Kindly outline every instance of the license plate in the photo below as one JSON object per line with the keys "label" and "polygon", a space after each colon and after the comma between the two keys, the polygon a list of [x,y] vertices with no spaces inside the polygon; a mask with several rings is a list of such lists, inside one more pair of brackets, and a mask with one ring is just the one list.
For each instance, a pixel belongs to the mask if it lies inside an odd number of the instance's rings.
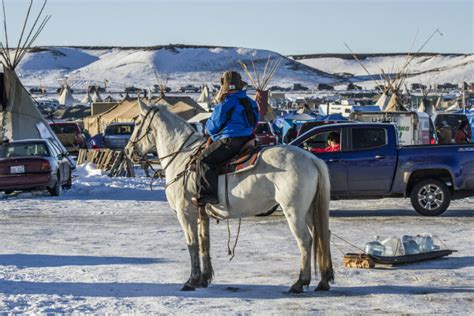
{"label": "license plate", "polygon": [[25,168],[24,165],[19,165],[21,166],[11,166],[10,168],[10,172],[11,174],[15,174],[24,173],[25,172]]}

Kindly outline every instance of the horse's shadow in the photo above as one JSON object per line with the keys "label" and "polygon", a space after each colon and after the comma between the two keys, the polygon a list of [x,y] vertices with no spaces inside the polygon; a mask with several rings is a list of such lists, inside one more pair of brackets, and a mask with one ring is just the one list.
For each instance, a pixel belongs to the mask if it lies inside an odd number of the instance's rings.
{"label": "horse's shadow", "polygon": [[2,280],[0,284],[0,293],[7,295],[45,295],[103,297],[123,298],[128,297],[162,297],[169,296],[199,298],[222,298],[261,299],[270,300],[290,297],[294,298],[319,297],[353,297],[375,295],[421,295],[441,293],[474,293],[474,288],[456,287],[434,287],[412,286],[400,286],[390,285],[335,287],[329,292],[315,292],[313,286],[306,292],[298,295],[288,294],[288,287],[284,286],[263,285],[223,284],[212,285],[208,288],[184,293],[179,290],[182,284],[170,283],[166,284],[146,283],[87,283],[59,282],[55,283]]}

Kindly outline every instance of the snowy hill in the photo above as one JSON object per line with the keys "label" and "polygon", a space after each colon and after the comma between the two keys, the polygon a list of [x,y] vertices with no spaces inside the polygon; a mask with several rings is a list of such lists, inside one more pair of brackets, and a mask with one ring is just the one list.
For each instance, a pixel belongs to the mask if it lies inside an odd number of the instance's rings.
{"label": "snowy hill", "polygon": [[253,49],[221,47],[206,47],[174,45],[157,47],[135,48],[113,48],[55,47],[41,48],[27,54],[17,69],[25,86],[37,86],[41,83],[44,87],[56,87],[68,75],[70,84],[80,89],[84,88],[89,84],[96,83],[101,84],[107,79],[111,88],[122,89],[127,86],[150,87],[158,83],[153,72],[158,71],[161,75],[169,77],[169,85],[175,88],[188,84],[219,83],[220,76],[224,70],[241,70],[239,60],[249,64],[253,59],[257,68],[262,71],[268,57],[284,59],[271,84],[288,86],[298,83],[313,86],[319,83],[332,83],[341,80],[338,76],[331,75],[297,62],[272,51]]}
{"label": "snowy hill", "polygon": [[[474,82],[474,54],[460,55],[462,54],[417,54],[409,65],[409,72],[411,75],[406,83],[422,83],[426,85],[445,82],[456,83],[463,81]],[[295,60],[313,68],[326,72],[334,74],[340,74],[344,73],[354,75],[351,81],[364,81],[368,79],[367,74],[359,62],[354,59],[351,55],[343,54],[322,54],[318,55],[298,55],[290,57]],[[386,73],[396,73],[406,62],[407,58],[407,54],[371,54],[367,55],[359,54],[357,56],[361,62],[373,76],[379,78],[382,72],[381,69]],[[373,82],[369,82],[361,85],[373,86]]]}

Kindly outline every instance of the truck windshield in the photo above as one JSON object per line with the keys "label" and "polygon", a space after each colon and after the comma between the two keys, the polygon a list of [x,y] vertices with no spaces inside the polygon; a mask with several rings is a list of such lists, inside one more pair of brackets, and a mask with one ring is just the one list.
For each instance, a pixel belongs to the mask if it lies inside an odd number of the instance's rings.
{"label": "truck windshield", "polygon": [[32,156],[49,157],[50,155],[48,150],[45,144],[41,143],[23,143],[21,144],[11,144],[0,146],[0,158],[2,158]]}
{"label": "truck windshield", "polygon": [[131,125],[116,125],[114,126],[110,126],[106,128],[105,134],[108,135],[131,135],[133,131],[133,126]]}

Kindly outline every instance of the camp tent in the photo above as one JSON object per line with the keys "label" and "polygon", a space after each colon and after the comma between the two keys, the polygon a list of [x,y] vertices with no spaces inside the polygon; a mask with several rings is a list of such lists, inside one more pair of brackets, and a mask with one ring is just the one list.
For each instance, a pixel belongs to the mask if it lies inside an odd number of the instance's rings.
{"label": "camp tent", "polygon": [[207,111],[211,111],[213,103],[210,91],[208,86],[207,85],[203,85],[201,91],[202,89],[200,96],[196,99],[197,102],[201,107]]}
{"label": "camp tent", "polygon": [[28,92],[21,83],[15,72],[7,66],[3,65],[3,73],[0,73],[3,83],[3,90],[0,110],[0,120],[1,124],[0,133],[0,140],[8,139],[11,140],[34,139],[40,138],[44,139],[48,139],[64,152],[66,151],[37,108],[34,101]]}
{"label": "camp tent", "polygon": [[139,112],[137,101],[136,99],[134,100],[125,100],[121,102],[107,111],[96,115],[84,118],[84,127],[91,135],[95,135],[100,133],[104,131],[106,126],[112,123],[119,122],[129,122],[134,120],[138,116]]}
{"label": "camp tent", "polygon": [[92,98],[92,102],[103,102],[103,101],[99,94],[97,90],[95,90],[93,95]]}
{"label": "camp tent", "polygon": [[75,103],[75,101],[72,95],[72,93],[69,86],[66,83],[61,90],[58,100],[59,104],[63,106],[70,107],[72,107]]}
{"label": "camp tent", "polygon": [[81,101],[82,104],[88,104],[92,103],[92,99],[88,91],[87,93]]}

